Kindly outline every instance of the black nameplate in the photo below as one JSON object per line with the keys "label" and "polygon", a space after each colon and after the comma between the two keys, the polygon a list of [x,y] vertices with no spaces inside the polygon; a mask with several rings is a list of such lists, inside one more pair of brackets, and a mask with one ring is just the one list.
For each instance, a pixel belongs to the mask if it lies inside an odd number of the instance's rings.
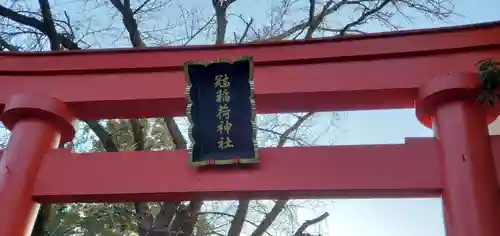
{"label": "black nameplate", "polygon": [[234,60],[219,60],[208,62],[185,62],[184,69],[188,85],[186,94],[188,99],[187,114],[190,123],[189,134],[191,145],[189,152],[191,164],[199,166],[212,164],[219,165],[239,163],[258,163],[256,135],[253,69],[253,62],[251,57],[242,57]]}

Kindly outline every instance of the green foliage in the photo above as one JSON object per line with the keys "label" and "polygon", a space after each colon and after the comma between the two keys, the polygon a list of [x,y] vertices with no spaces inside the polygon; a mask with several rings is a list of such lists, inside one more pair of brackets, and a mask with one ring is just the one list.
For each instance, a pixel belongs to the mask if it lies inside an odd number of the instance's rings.
{"label": "green foliage", "polygon": [[494,61],[489,59],[480,62],[478,67],[479,73],[479,77],[481,85],[481,89],[477,101],[480,103],[484,103],[486,100],[490,106],[493,106],[496,100],[500,99],[500,95],[498,91],[500,84],[500,62]]}
{"label": "green foliage", "polygon": [[53,205],[51,217],[46,226],[46,235],[57,236],[75,235],[88,236],[113,236],[130,235],[137,230],[137,226],[134,220],[129,218],[133,215],[133,204],[63,204]]}

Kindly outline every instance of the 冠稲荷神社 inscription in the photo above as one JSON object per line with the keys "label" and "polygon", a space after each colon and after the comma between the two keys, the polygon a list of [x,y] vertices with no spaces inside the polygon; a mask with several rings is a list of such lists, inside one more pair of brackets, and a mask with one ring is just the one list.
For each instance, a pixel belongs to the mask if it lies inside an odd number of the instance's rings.
{"label": "\u51a0\u7a32\u8377\u795e\u793e inscription", "polygon": [[234,60],[219,60],[208,62],[199,62],[193,61],[185,63],[185,71],[188,84],[187,91],[188,104],[187,109],[187,114],[190,123],[189,134],[191,143],[190,150],[190,162],[195,165],[206,165],[213,164],[217,165],[239,163],[258,163],[256,138],[255,107],[254,97],[253,64],[251,57],[242,57]]}

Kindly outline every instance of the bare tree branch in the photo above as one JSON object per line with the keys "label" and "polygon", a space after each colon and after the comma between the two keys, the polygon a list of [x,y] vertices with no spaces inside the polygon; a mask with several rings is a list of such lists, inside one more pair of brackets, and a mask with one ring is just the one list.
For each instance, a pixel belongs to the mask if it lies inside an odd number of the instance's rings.
{"label": "bare tree branch", "polygon": [[68,11],[64,11],[64,15],[66,19],[67,20],[63,23],[68,27],[69,32],[68,32],[71,38],[75,38],[75,32],[71,23],[70,17],[69,16],[67,12]]}
{"label": "bare tree branch", "polygon": [[45,235],[46,229],[45,231],[45,227],[51,215],[51,212],[52,204],[41,204],[40,208],[36,217],[33,227],[31,236],[38,236]]}
{"label": "bare tree branch", "polygon": [[[23,25],[30,26],[38,30],[47,36],[50,32],[50,30],[45,27],[44,23],[35,18],[26,16],[12,10],[2,5],[0,5],[0,16],[2,16]],[[75,50],[79,49],[78,45],[66,36],[59,34],[60,38],[61,36],[61,41],[64,46],[69,49]]]}
{"label": "bare tree branch", "polygon": [[[199,215],[210,214],[226,216],[234,218],[237,215],[228,214],[230,213],[220,212],[201,212],[197,214]],[[248,220],[244,218],[243,218],[245,223],[247,223],[255,227],[256,227],[260,226],[254,222]],[[266,232],[267,235],[272,236],[272,235]]]}
{"label": "bare tree branch", "polygon": [[201,27],[190,37],[189,38],[184,44],[185,45],[189,44],[190,42],[202,32],[206,29],[207,29],[210,24],[211,24],[213,20],[216,16],[215,14]]}
{"label": "bare tree branch", "polygon": [[187,149],[187,142],[183,136],[178,126],[175,122],[174,118],[170,117],[164,117],[164,121],[168,130],[168,131],[172,138],[173,143],[175,144],[175,148],[183,150]]}
{"label": "bare tree branch", "polygon": [[122,16],[122,20],[124,25],[126,29],[129,34],[129,37],[131,42],[134,47],[144,47],[146,46],[142,40],[141,38],[136,19],[134,18],[134,14],[131,8],[126,6],[119,1],[121,0],[110,0],[110,1],[115,8],[119,11]]}
{"label": "bare tree branch", "polygon": [[252,236],[262,236],[268,229],[285,207],[286,204],[288,200],[278,200],[273,207],[270,212],[266,214],[263,220],[259,226],[255,229],[251,235]]}
{"label": "bare tree branch", "polygon": [[[256,128],[260,131],[269,133],[273,134],[278,137],[281,138],[283,134],[284,133],[281,133],[272,129],[267,128],[263,128],[260,127]],[[301,138],[288,136],[286,139],[297,143],[302,145],[306,145],[309,143],[305,141],[305,140]]]}
{"label": "bare tree branch", "polygon": [[324,18],[329,15],[333,13],[338,11],[341,7],[350,4],[352,4],[359,1],[353,1],[343,0],[339,2],[332,6],[333,2],[334,1],[329,1],[325,6],[320,14],[315,15],[313,18],[301,23],[294,26],[282,33],[278,35],[266,39],[266,41],[277,41],[285,39],[290,36],[302,30],[303,30],[309,26],[309,22],[316,22],[321,18],[325,19]]}
{"label": "bare tree branch", "polygon": [[310,4],[309,12],[309,16],[308,20],[309,30],[308,30],[306,38],[308,38],[312,36],[312,32],[311,34],[310,31],[314,31],[315,27],[314,26],[314,22],[315,10],[316,0],[309,0],[309,6]]}
{"label": "bare tree branch", "polygon": [[354,26],[359,25],[365,22],[369,17],[378,12],[391,2],[394,0],[383,0],[383,2],[379,5],[371,9],[365,6],[363,12],[360,17],[356,20],[347,24],[343,28],[339,33],[340,36],[344,36],[349,29]]}
{"label": "bare tree branch", "polygon": [[283,132],[283,133],[279,139],[278,144],[277,146],[279,147],[283,146],[291,133],[295,131],[309,118],[315,113],[312,112],[310,112],[305,115],[299,118],[298,119],[293,125]]}
{"label": "bare tree branch", "polygon": [[30,26],[42,32],[43,33],[47,33],[48,31],[45,27],[43,23],[44,22],[39,21],[38,19],[22,15],[21,14],[2,5],[0,5],[0,15],[4,17],[12,20],[18,23],[25,25]]}
{"label": "bare tree branch", "polygon": [[325,212],[324,214],[320,215],[320,216],[310,220],[305,221],[297,230],[294,234],[293,236],[303,236],[303,233],[308,227],[318,223],[326,219],[329,215],[329,213]]}
{"label": "bare tree branch", "polygon": [[360,30],[352,29],[347,30],[341,29],[333,29],[321,27],[318,27],[318,31],[319,30],[327,32],[331,32],[337,34],[339,36],[338,34],[342,32],[345,34],[343,35],[348,35],[349,33],[356,34],[366,34],[366,32]]}
{"label": "bare tree branch", "polygon": [[19,51],[19,47],[13,45],[5,40],[4,38],[0,37],[0,51],[2,51],[6,49],[9,51]]}
{"label": "bare tree branch", "polygon": [[142,10],[151,0],[145,0],[133,13],[134,15],[138,12]]}
{"label": "bare tree branch", "polygon": [[50,49],[54,51],[56,50],[60,50],[60,38],[57,31],[56,30],[50,7],[48,0],[38,0],[43,19],[43,22],[47,31],[46,34],[49,39],[50,45]]}
{"label": "bare tree branch", "polygon": [[142,126],[139,121],[138,119],[131,119],[130,122],[132,130],[133,137],[135,145],[135,149],[136,151],[140,151],[144,150],[145,146],[144,135]]}
{"label": "bare tree branch", "polygon": [[84,121],[96,135],[106,151],[109,152],[119,152],[118,148],[113,139],[113,137],[98,121],[94,120],[87,120],[85,121]]}
{"label": "bare tree branch", "polygon": [[252,17],[249,22],[245,22],[246,26],[244,31],[240,38],[237,42],[239,44],[243,43],[243,41],[247,36],[250,28],[254,20],[253,19]]}
{"label": "bare tree branch", "polygon": [[156,228],[169,230],[170,223],[171,223],[173,218],[177,211],[181,203],[177,202],[178,203],[163,203],[161,207],[163,207],[162,208],[155,220],[153,229],[154,228]]}
{"label": "bare tree branch", "polygon": [[[335,3],[334,0],[329,0],[324,6],[321,11],[317,16],[314,16],[314,4],[311,4],[313,9],[312,12],[309,17],[310,17],[309,27],[305,37],[305,39],[309,39],[312,38],[313,34],[317,29],[322,22],[324,22],[325,18],[328,14],[328,12],[332,5]],[[334,11],[336,11],[342,6],[343,2],[340,2],[333,7]],[[314,2],[316,1],[312,0],[310,0]]]}
{"label": "bare tree branch", "polygon": [[216,39],[215,44],[222,44],[225,42],[225,38],[227,26],[227,22],[226,15],[227,9],[230,5],[236,1],[237,0],[212,0],[213,5],[215,12],[217,25],[216,30]]}
{"label": "bare tree branch", "polygon": [[248,200],[240,200],[238,204],[238,207],[234,217],[232,221],[231,220],[231,225],[227,235],[230,236],[237,236],[241,235],[242,228],[246,218],[250,201]]}

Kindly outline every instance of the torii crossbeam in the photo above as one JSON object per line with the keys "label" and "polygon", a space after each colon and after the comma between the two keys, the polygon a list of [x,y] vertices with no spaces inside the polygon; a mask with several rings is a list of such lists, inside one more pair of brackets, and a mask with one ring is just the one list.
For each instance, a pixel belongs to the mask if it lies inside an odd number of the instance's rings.
{"label": "torii crossbeam", "polygon": [[[500,197],[499,188],[500,149],[491,146],[500,146],[500,139],[488,137],[486,112],[473,102],[478,86],[476,67],[478,61],[490,58],[500,60],[500,22],[470,26],[309,40],[238,45],[175,47],[145,49],[26,53],[0,52],[0,106],[5,109],[0,118],[13,133],[7,148],[0,160],[0,235],[22,236],[31,226],[35,203],[153,201],[264,198],[359,197],[408,197],[443,196],[447,236],[500,236]],[[137,118],[184,115],[186,85],[181,65],[186,61],[236,57],[242,55],[252,55],[255,63],[256,104],[258,113],[407,108],[417,107],[417,116],[422,123],[435,129],[437,138],[407,139],[407,144],[333,147],[295,147],[262,149],[260,166],[256,169],[199,171],[188,166],[187,151],[136,152],[73,154],[68,150],[50,150],[61,141],[68,141],[75,135],[70,122],[75,119]]]}

